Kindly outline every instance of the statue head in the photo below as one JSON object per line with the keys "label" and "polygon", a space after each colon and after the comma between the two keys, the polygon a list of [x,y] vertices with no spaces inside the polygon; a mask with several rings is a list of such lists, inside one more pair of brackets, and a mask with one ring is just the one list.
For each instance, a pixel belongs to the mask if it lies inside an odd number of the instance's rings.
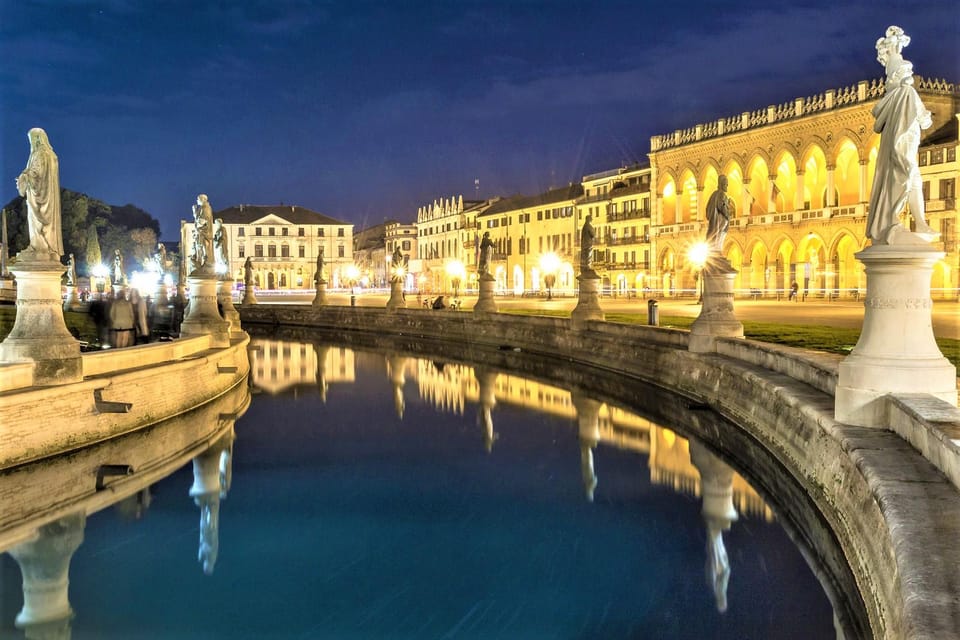
{"label": "statue head", "polygon": [[726,193],[728,186],[728,176],[721,174],[718,178],[718,189]]}
{"label": "statue head", "polygon": [[49,141],[46,133],[42,128],[36,127],[29,130],[28,137],[31,145],[31,149],[36,149],[42,146],[45,146],[49,147]]}
{"label": "statue head", "polygon": [[197,204],[201,206],[202,206],[208,203],[208,196],[205,194],[199,194],[197,197]]}
{"label": "statue head", "polygon": [[899,54],[904,47],[908,46],[911,40],[909,36],[904,33],[903,29],[892,24],[886,31],[885,36],[878,39],[876,43],[877,57],[878,61],[885,65],[891,53]]}
{"label": "statue head", "polygon": [[490,233],[489,231],[485,231],[483,237],[483,238],[487,239],[488,237],[489,239]]}

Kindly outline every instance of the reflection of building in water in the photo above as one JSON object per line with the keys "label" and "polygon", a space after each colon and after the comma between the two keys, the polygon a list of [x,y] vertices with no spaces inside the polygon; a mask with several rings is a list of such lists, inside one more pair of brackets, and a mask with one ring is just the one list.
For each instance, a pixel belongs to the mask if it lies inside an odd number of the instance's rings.
{"label": "reflection of building in water", "polygon": [[[317,351],[314,344],[260,339],[253,339],[250,348],[250,373],[254,386],[272,395],[276,395],[302,385],[315,385],[317,381]],[[326,383],[341,382],[354,382],[355,378],[354,351],[343,347],[334,346],[325,350],[325,364],[320,370],[324,371]]]}
{"label": "reflection of building in water", "polygon": [[[624,409],[603,404],[598,415],[599,442],[619,448],[648,454],[652,483],[670,486],[676,491],[701,497],[701,481],[699,471],[691,464],[688,441],[674,433]],[[417,360],[416,373],[421,400],[429,403],[439,410],[463,415],[466,402],[479,403],[480,391],[472,366],[445,362],[441,367],[428,360]],[[496,402],[530,409],[553,416],[578,420],[570,391],[517,376],[499,373],[494,384]],[[734,503],[739,511],[746,515],[763,517],[767,522],[773,519],[772,511],[748,483],[735,471],[734,476]]]}
{"label": "reflection of building in water", "polygon": [[[702,491],[701,475],[691,463],[689,441],[677,435],[671,430],[651,424],[649,461],[652,481],[657,484],[672,486],[675,491],[691,494],[700,498]],[[761,517],[768,521],[773,521],[773,512],[751,486],[738,473],[733,472],[733,502],[738,512],[748,515]]]}

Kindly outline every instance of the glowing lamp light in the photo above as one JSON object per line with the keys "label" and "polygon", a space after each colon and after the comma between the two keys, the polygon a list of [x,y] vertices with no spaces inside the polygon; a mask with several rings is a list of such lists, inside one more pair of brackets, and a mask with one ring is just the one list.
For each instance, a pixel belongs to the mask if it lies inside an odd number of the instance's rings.
{"label": "glowing lamp light", "polygon": [[91,274],[96,278],[105,278],[110,274],[109,270],[104,264],[98,264],[93,266],[91,270]]}
{"label": "glowing lamp light", "polygon": [[152,289],[156,281],[156,273],[137,271],[131,274],[129,283],[131,287],[136,289],[142,293],[146,292]]}
{"label": "glowing lamp light", "polygon": [[701,241],[690,246],[687,253],[687,258],[697,270],[701,270],[706,263],[710,250],[710,246],[705,242]]}

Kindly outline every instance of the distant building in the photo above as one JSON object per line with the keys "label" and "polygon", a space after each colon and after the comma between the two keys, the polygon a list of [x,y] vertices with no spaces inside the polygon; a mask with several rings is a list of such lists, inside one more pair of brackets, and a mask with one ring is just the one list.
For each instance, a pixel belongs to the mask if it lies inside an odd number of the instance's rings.
{"label": "distant building", "polygon": [[386,224],[385,233],[385,256],[388,272],[392,266],[392,257],[395,249],[399,248],[401,253],[404,257],[407,267],[405,289],[412,290],[416,287],[416,280],[413,274],[421,271],[418,255],[417,230],[416,224],[391,221]]}
{"label": "distant building", "polygon": [[435,293],[453,290],[452,279],[458,278],[462,287],[473,289],[476,285],[477,245],[478,239],[477,216],[497,200],[464,200],[462,196],[436,200],[431,204],[419,208],[417,216],[417,259],[410,269],[420,290]]}
{"label": "distant building", "polygon": [[[302,207],[289,205],[262,206],[258,205],[239,205],[216,212],[213,218],[222,219],[227,236],[228,269],[236,281],[243,282],[243,267],[247,258],[251,258],[255,287],[268,290],[313,289],[317,258],[322,247],[324,254],[325,276],[332,289],[347,286],[347,267],[353,264],[353,225]],[[188,257],[192,251],[193,222],[181,220],[181,256]]]}
{"label": "distant building", "polygon": [[385,247],[385,228],[393,221],[388,221],[356,232],[354,236],[354,262],[358,271],[359,284],[364,287],[371,287],[382,288],[388,286],[387,259],[388,254]]}

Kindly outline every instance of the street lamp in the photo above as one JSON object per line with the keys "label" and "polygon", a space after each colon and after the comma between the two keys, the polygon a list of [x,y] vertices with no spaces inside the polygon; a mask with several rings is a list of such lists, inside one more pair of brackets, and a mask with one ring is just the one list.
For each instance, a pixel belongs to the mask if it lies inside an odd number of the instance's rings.
{"label": "street lamp", "polygon": [[544,274],[544,283],[547,288],[548,294],[547,301],[552,300],[552,289],[556,280],[556,274],[560,265],[560,259],[555,252],[549,252],[541,256],[540,261],[541,270]]}
{"label": "street lamp", "polygon": [[458,298],[460,284],[465,274],[465,268],[462,262],[458,260],[452,260],[446,264],[446,271],[451,281],[452,286],[454,290],[454,299]]}
{"label": "street lamp", "polygon": [[687,253],[687,257],[689,261],[693,266],[697,272],[698,290],[698,302],[702,303],[703,291],[703,276],[702,272],[707,260],[710,250],[710,245],[702,240],[690,246]]}
{"label": "street lamp", "polygon": [[345,267],[344,272],[348,282],[351,294],[350,298],[351,306],[356,306],[356,295],[355,288],[357,280],[359,276],[359,270],[354,264],[350,264]]}
{"label": "street lamp", "polygon": [[102,264],[96,264],[91,270],[91,274],[95,280],[95,286],[98,294],[98,298],[102,297],[105,287],[105,282],[109,272],[108,268]]}

